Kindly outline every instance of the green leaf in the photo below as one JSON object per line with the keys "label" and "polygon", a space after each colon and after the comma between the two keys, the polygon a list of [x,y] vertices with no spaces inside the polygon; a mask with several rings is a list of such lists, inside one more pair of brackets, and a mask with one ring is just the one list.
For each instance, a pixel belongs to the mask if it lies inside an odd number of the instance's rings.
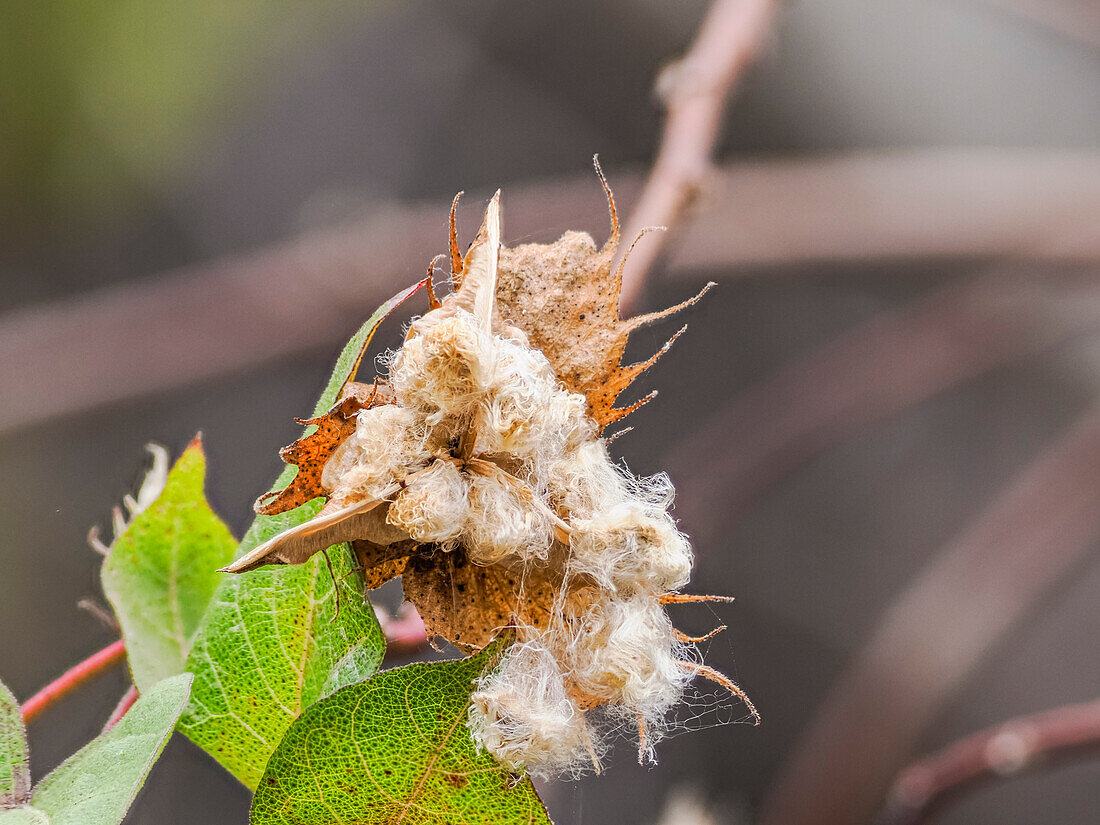
{"label": "green leaf", "polygon": [[7,810],[0,810],[0,825],[51,825],[49,817],[45,812],[28,806]]}
{"label": "green leaf", "polygon": [[382,673],[366,682],[352,685],[311,707],[292,725],[271,759],[253,801],[250,825],[326,825],[333,822],[385,825],[399,822],[408,825],[531,825],[550,821],[529,779],[518,779],[475,745],[466,724],[473,682],[494,653],[490,651],[462,661],[411,665]]}
{"label": "green leaf", "polygon": [[[215,758],[245,785],[254,790],[272,752],[302,710],[352,679],[366,679],[378,669],[385,649],[384,637],[372,609],[363,596],[363,581],[348,545],[340,545],[328,551],[336,581],[340,582],[340,609],[337,615],[334,583],[321,553],[303,565],[265,568],[240,575],[225,574],[195,639],[186,668],[196,675],[191,705],[180,724],[180,730]],[[415,286],[400,293],[377,310],[344,348],[314,412],[315,417],[330,409],[345,383],[352,377],[379,323],[416,290]],[[314,517],[324,502],[317,499],[295,509],[275,516],[257,516],[238,549],[237,558],[280,532]],[[277,490],[291,481],[296,469],[288,465],[275,485]]]}
{"label": "green leaf", "polygon": [[169,738],[178,718],[186,706],[191,683],[191,674],[180,674],[158,683],[142,696],[115,727],[98,737],[64,762],[38,784],[33,793],[32,805],[48,814],[53,825],[119,825]]}
{"label": "green leaf", "polygon": [[0,808],[23,804],[29,800],[30,790],[30,780],[28,764],[28,749],[20,705],[8,688],[0,682]]}
{"label": "green leaf", "polygon": [[181,456],[169,474],[161,496],[135,518],[114,543],[101,571],[103,588],[119,620],[135,685],[143,691],[165,678],[183,672],[191,642],[219,582],[217,569],[232,559],[236,542],[223,522],[210,508],[204,496],[205,458],[200,440],[196,438]]}

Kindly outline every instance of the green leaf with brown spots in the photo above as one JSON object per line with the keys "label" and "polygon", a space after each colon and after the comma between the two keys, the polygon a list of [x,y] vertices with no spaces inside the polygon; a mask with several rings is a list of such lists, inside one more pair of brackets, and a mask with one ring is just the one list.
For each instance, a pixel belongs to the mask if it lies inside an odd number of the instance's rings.
{"label": "green leaf with brown spots", "polygon": [[136,517],[117,538],[100,572],[104,591],[119,620],[135,685],[143,692],[164,678],[183,672],[194,635],[221,579],[216,570],[231,560],[237,543],[222,520],[211,510],[204,496],[205,460],[201,442],[197,437],[186,449],[168,475],[165,486],[159,497]]}
{"label": "green leaf with brown spots", "polygon": [[[38,783],[34,789],[31,801],[35,809],[46,814],[51,825],[119,825],[170,737],[177,720],[187,703],[191,680],[190,674],[180,674],[160,682],[144,693],[116,726],[99,736],[64,762]],[[36,813],[25,813],[27,825],[37,824]]]}
{"label": "green leaf with brown spots", "polygon": [[0,809],[0,825],[51,825],[49,817],[45,812],[28,806],[22,806],[11,809]]}
{"label": "green leaf with brown spots", "polygon": [[473,683],[494,654],[492,647],[481,655],[460,661],[411,665],[379,674],[368,681],[347,687],[307,709],[288,731],[268,765],[252,803],[251,825],[327,825],[334,822],[382,825],[549,825],[548,816],[529,779],[510,774],[489,754],[476,746],[466,725]]}
{"label": "green leaf with brown spots", "polygon": [[[329,548],[332,576],[322,553],[301,565],[269,567],[238,575],[224,574],[193,643],[185,668],[196,676],[191,703],[178,728],[246,785],[254,790],[273,751],[303,709],[355,679],[365,679],[377,671],[386,643],[370,604],[364,598],[363,581],[348,545]],[[379,323],[416,288],[404,291],[378,309],[345,347],[316,406],[313,418],[332,407],[345,383],[351,379]],[[237,551],[236,558],[285,530],[308,520],[318,513],[324,500],[318,499],[278,515],[256,517]],[[284,488],[297,471],[288,465],[274,487]]]}

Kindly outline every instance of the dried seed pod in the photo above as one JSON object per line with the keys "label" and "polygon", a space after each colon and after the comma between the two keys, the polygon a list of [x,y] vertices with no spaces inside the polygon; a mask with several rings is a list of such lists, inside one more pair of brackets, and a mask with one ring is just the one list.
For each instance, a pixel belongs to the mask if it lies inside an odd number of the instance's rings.
{"label": "dried seed pod", "polygon": [[614,407],[619,393],[669,347],[640,364],[621,364],[629,332],[692,303],[700,296],[662,313],[622,321],[617,313],[621,274],[610,269],[619,238],[614,202],[607,190],[613,233],[601,249],[584,233],[568,232],[555,244],[502,247],[499,192],[489,203],[481,230],[463,257],[452,224],[453,291],[412,324],[403,344],[389,359],[388,375],[371,386],[351,384],[339,404],[313,423],[319,429],[283,451],[284,458],[299,465],[299,476],[287,489],[259,505],[264,513],[279,513],[321,494],[330,498],[320,515],[255,549],[226,569],[235,573],[273,562],[299,563],[332,544],[352,540],[370,587],[401,574],[407,598],[417,606],[429,630],[468,651],[480,649],[509,625],[519,628],[520,638],[473,693],[469,724],[474,738],[509,766],[541,773],[575,773],[598,763],[598,748],[585,712],[604,706],[638,720],[641,752],[647,754],[666,714],[693,675],[716,679],[737,693],[736,685],[686,657],[686,637],[674,630],[663,608],[688,581],[692,562],[690,545],[669,514],[673,489],[664,475],[639,480],[611,461],[600,432],[638,406]]}

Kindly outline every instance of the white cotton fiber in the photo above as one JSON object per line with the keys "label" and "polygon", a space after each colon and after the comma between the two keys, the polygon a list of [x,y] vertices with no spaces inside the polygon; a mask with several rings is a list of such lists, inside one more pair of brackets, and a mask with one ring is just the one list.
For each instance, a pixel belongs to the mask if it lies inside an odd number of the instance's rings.
{"label": "white cotton fiber", "polygon": [[584,713],[567,695],[559,666],[550,651],[537,642],[525,642],[512,645],[496,670],[479,681],[471,699],[469,726],[474,739],[513,770],[526,769],[539,775],[577,774],[592,763],[596,752],[586,727]]}
{"label": "white cotton fiber", "polygon": [[469,486],[464,476],[453,462],[437,460],[427,468],[411,476],[405,488],[398,493],[387,514],[387,522],[403,530],[415,541],[445,543],[458,537],[467,519],[469,508]]}

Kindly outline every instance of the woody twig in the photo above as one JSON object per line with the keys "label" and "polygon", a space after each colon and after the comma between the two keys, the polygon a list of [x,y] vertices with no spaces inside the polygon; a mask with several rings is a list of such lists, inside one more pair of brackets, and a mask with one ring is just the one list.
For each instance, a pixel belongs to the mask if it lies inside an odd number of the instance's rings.
{"label": "woody twig", "polygon": [[922,825],[953,800],[981,784],[1020,775],[1025,772],[1050,767],[1062,762],[1100,754],[1100,699],[1017,718],[971,735],[909,766],[898,777],[885,810],[879,820],[882,825]]}
{"label": "woody twig", "polygon": [[[659,151],[639,200],[630,215],[624,235],[628,242],[648,227],[661,226],[673,230],[684,220],[711,170],[712,156],[719,136],[726,103],[746,68],[764,47],[779,3],[775,0],[717,0],[708,11],[692,46],[681,60],[666,68],[657,80],[657,93],[668,112]],[[627,311],[636,304],[650,270],[660,254],[664,240],[657,235],[635,249],[625,267],[621,304]]]}

